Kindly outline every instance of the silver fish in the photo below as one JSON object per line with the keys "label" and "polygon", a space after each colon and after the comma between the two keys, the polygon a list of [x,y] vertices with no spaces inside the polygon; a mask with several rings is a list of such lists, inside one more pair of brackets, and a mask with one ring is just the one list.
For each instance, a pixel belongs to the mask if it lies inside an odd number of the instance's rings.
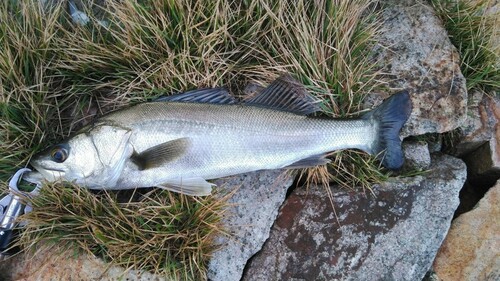
{"label": "silver fish", "polygon": [[307,115],[320,110],[319,106],[303,87],[288,74],[277,79],[259,94],[240,104],[222,88],[196,90],[164,98],[159,101],[144,103],[103,116],[95,123],[81,130],[67,141],[50,148],[32,159],[31,164],[38,172],[28,177],[34,180],[45,179],[49,181],[62,180],[73,182],[91,189],[125,189],[156,186],[191,195],[210,195],[213,184],[207,180],[258,170],[286,168],[305,168],[328,163],[325,153],[341,149],[359,149],[379,156],[384,166],[390,169],[399,169],[403,163],[399,132],[411,113],[411,102],[408,92],[402,92],[392,96],[381,105],[358,119],[339,120],[311,117]]}

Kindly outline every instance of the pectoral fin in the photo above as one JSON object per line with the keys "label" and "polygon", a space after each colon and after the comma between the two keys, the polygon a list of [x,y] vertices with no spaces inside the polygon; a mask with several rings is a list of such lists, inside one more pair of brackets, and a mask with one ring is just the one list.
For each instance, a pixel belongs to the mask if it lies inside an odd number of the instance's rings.
{"label": "pectoral fin", "polygon": [[173,161],[184,155],[186,151],[190,144],[189,138],[181,138],[174,140],[163,143],[150,148],[140,153],[135,152],[131,157],[131,161],[138,166],[139,170],[144,170],[159,167],[165,164]]}
{"label": "pectoral fin", "polygon": [[162,185],[157,186],[161,188],[180,193],[192,196],[207,196],[211,194],[212,187],[216,185],[208,182],[206,180],[200,177],[195,178],[181,179],[172,180]]}

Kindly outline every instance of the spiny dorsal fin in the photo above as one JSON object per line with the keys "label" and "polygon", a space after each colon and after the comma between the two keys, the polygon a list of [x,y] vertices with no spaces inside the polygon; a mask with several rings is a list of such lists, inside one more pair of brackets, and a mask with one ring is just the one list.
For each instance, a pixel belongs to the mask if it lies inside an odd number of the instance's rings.
{"label": "spiny dorsal fin", "polygon": [[182,93],[164,97],[161,97],[155,100],[157,102],[179,102],[202,103],[225,104],[232,104],[236,103],[235,98],[230,95],[228,91],[224,88],[207,88],[205,89],[198,89],[189,91]]}
{"label": "spiny dorsal fin", "polygon": [[313,113],[320,110],[320,108],[317,102],[306,90],[302,84],[287,74],[285,74],[274,81],[260,93],[245,102],[245,104],[262,106],[270,108],[278,109],[305,115]]}
{"label": "spiny dorsal fin", "polygon": [[158,167],[164,164],[175,160],[182,156],[186,151],[189,146],[190,142],[188,138],[181,138],[174,140],[170,141],[157,145],[146,150],[137,155],[136,151],[131,157],[132,162],[136,164],[140,170],[144,170]]}

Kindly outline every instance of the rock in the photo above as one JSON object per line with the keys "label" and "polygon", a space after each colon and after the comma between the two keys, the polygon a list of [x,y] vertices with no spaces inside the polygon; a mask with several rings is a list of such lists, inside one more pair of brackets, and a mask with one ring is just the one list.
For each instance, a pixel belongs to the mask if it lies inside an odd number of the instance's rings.
{"label": "rock", "polygon": [[[464,156],[464,160],[468,167],[469,177],[469,181],[474,184],[482,185],[490,187],[500,178],[500,98],[486,97],[485,100],[483,114],[485,117],[481,119],[483,126],[479,129],[475,135],[479,135],[479,132],[487,131],[483,134],[490,134],[489,140],[470,153]],[[472,134],[469,139],[474,139]]]}
{"label": "rock", "polygon": [[209,263],[208,277],[212,280],[221,280],[225,281],[240,280],[247,262],[262,246],[268,237],[270,229],[278,213],[279,208],[285,199],[288,187],[293,183],[294,175],[291,171],[275,170],[269,171],[256,172],[220,180],[215,183],[222,187],[240,187],[228,201],[233,207],[227,210],[228,217],[223,219],[223,223],[232,236],[228,237],[218,237],[217,242],[222,246],[220,250],[214,253]]}
{"label": "rock", "polygon": [[404,168],[408,170],[411,169],[421,170],[425,170],[429,167],[431,163],[431,159],[429,150],[427,142],[412,141],[408,141],[403,143],[403,150],[405,159]]}
{"label": "rock", "polygon": [[500,99],[492,95],[486,95],[479,91],[475,91],[469,99],[468,113],[465,122],[460,127],[460,133],[459,142],[455,144],[450,153],[455,156],[462,157],[474,151],[484,144],[488,142],[495,137],[493,132],[500,120]]}
{"label": "rock", "polygon": [[[110,9],[109,5],[107,5],[106,0],[95,0],[91,1],[79,0],[72,0],[73,4],[75,8],[82,12],[89,14],[90,13],[92,17],[96,17],[94,18],[99,22],[104,22],[106,21],[108,17],[107,13],[107,9]],[[68,3],[68,7],[72,4]]]}
{"label": "rock", "polygon": [[433,265],[434,270],[443,281],[466,280],[500,280],[500,225],[499,221],[500,215],[500,180],[493,186],[480,201],[474,210],[467,213],[463,214],[453,221],[450,230],[437,255]]}
{"label": "rock", "polygon": [[[384,7],[382,14],[383,20],[382,31],[379,38],[379,46],[375,48],[374,60],[380,61],[381,67],[380,72],[388,75],[384,79],[392,89],[408,89],[412,97],[413,111],[401,134],[405,136],[429,133],[441,133],[452,130],[460,126],[465,119],[467,102],[467,92],[464,79],[459,66],[459,55],[447,36],[447,33],[438,17],[434,13],[433,9],[423,1],[411,0],[387,0],[381,2]],[[390,93],[374,93],[385,98]]]}
{"label": "rock", "polygon": [[[485,14],[486,16],[491,18],[492,19],[496,19],[500,13],[500,1],[496,0],[490,2],[490,6],[485,10]],[[500,48],[500,32],[498,28],[496,28],[495,31],[496,32],[492,37],[491,49],[494,50],[499,50]],[[500,54],[499,56],[497,52],[496,60],[496,64],[495,64],[497,68],[500,68]]]}
{"label": "rock", "polygon": [[33,253],[22,253],[0,262],[0,272],[2,272],[1,280],[16,280],[20,281],[37,280],[79,280],[84,281],[105,280],[135,280],[139,281],[146,280],[150,281],[165,280],[164,278],[152,274],[148,272],[143,272],[132,270],[127,270],[118,266],[112,266],[95,257],[81,253],[77,255],[74,249],[64,249],[55,245],[54,247],[41,247]]}
{"label": "rock", "polygon": [[374,195],[351,192],[334,187],[330,188],[337,217],[332,210],[331,203],[323,187],[298,188],[294,190],[280,210],[279,215],[263,248],[251,261],[247,267],[243,280],[421,280],[429,269],[437,251],[447,232],[455,209],[458,205],[458,194],[466,177],[466,166],[461,160],[448,156],[433,156],[430,170],[427,174],[410,178],[395,179],[373,188]]}
{"label": "rock", "polygon": [[462,126],[453,149],[447,149],[447,152],[460,157],[466,162],[468,171],[468,179],[462,190],[460,195],[461,203],[455,214],[457,216],[472,209],[484,195],[487,190],[500,178],[500,97],[491,94],[487,95],[480,92],[476,91],[470,100],[469,113],[466,121]]}
{"label": "rock", "polygon": [[[486,143],[470,154],[464,157],[464,161],[466,162],[468,169],[469,177],[468,181],[475,185],[491,187],[500,177],[500,134],[496,138]],[[500,133],[498,129],[496,133]]]}
{"label": "rock", "polygon": [[442,151],[443,145],[442,135],[438,134],[432,134],[431,133],[430,138],[427,142],[430,154],[431,153],[438,153]]}

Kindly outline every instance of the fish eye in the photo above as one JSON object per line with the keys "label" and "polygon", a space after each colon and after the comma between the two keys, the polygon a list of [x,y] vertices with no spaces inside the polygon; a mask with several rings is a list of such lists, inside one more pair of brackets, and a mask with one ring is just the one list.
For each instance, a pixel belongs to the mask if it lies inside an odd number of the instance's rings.
{"label": "fish eye", "polygon": [[55,146],[57,147],[53,148],[50,154],[53,161],[60,163],[64,162],[67,158],[68,156],[68,152],[66,148],[59,146]]}

